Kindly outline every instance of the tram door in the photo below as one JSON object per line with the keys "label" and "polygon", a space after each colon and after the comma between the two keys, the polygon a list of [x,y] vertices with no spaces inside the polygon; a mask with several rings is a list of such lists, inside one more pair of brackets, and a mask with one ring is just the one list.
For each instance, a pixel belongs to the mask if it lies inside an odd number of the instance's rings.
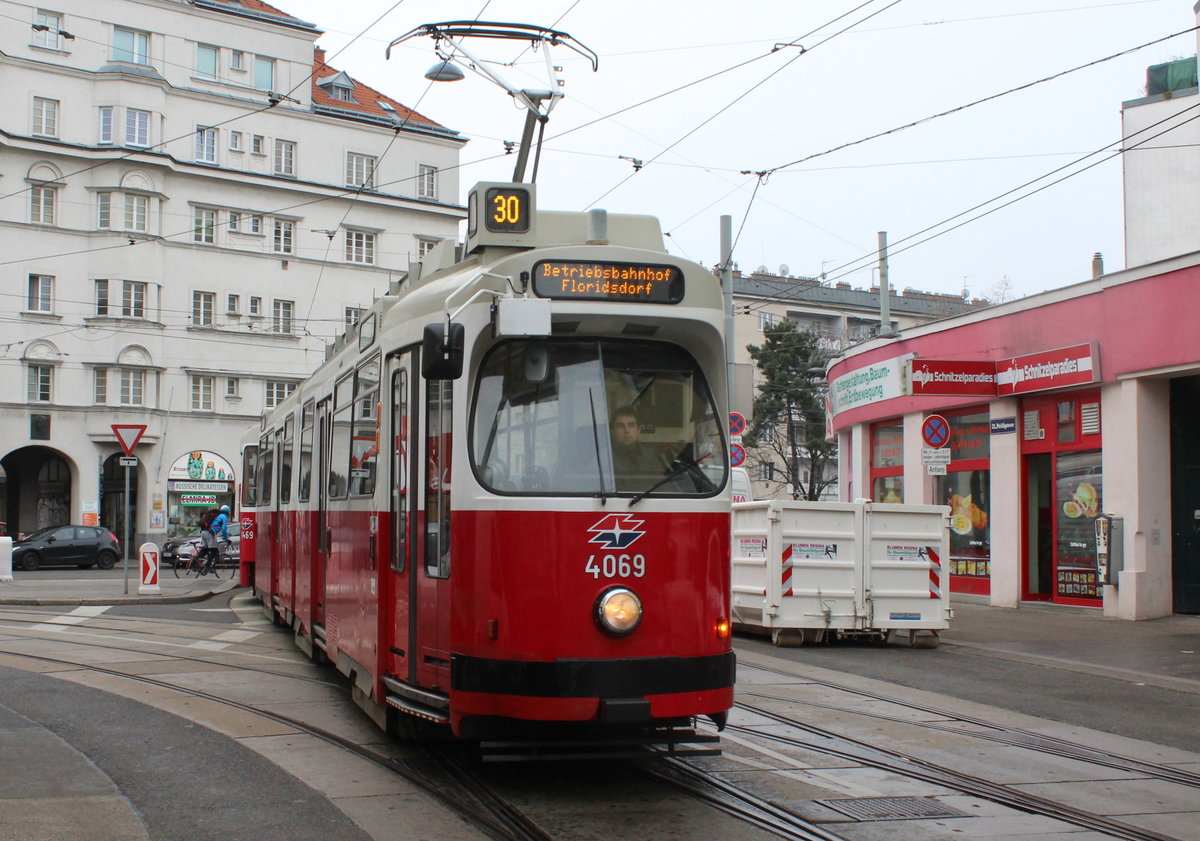
{"label": "tram door", "polygon": [[1195,420],[1200,414],[1200,376],[1173,380],[1171,384],[1171,434],[1173,553],[1173,581],[1174,611],[1180,613],[1200,613],[1200,439]]}
{"label": "tram door", "polygon": [[413,376],[412,352],[395,357],[391,371],[390,394],[391,418],[388,433],[391,444],[390,477],[390,526],[389,573],[381,590],[385,622],[390,622],[389,653],[385,655],[385,671],[409,682],[415,682],[416,677],[412,670],[411,643],[415,633],[415,613],[409,609],[415,593],[414,566],[417,517],[415,483],[418,448],[417,435],[418,425],[412,411],[417,404],[416,391],[419,378]]}
{"label": "tram door", "polygon": [[331,546],[328,518],[328,482],[324,480],[328,475],[330,464],[331,400],[327,397],[317,404],[316,414],[318,471],[316,484],[317,504],[316,526],[317,530],[316,548],[312,566],[312,584],[313,596],[312,624],[324,627],[325,621],[326,587],[326,567]]}
{"label": "tram door", "polygon": [[413,627],[418,631],[412,639],[415,677],[420,685],[448,692],[450,688],[450,640],[451,508],[453,385],[451,380],[423,380],[425,409],[423,431],[424,457],[420,472],[423,495],[423,513],[414,571]]}

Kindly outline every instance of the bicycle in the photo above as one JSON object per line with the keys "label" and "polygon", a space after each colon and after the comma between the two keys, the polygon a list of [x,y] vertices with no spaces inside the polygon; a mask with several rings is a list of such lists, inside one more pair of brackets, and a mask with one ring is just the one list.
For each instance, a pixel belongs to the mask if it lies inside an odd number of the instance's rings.
{"label": "bicycle", "polygon": [[202,558],[203,551],[200,547],[184,560],[177,557],[174,567],[176,577],[200,577],[210,573],[218,578],[231,576],[237,564],[226,566],[223,562],[227,560],[230,541],[223,539],[218,542],[216,558]]}

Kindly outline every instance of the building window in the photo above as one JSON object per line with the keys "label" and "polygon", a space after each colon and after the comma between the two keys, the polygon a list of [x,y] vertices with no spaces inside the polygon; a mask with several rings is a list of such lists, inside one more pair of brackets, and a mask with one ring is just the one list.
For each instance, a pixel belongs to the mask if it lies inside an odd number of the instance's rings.
{"label": "building window", "polygon": [[418,238],[418,257],[423,257],[435,248],[439,241],[435,239]]}
{"label": "building window", "polygon": [[350,262],[369,264],[375,264],[375,234],[347,229],[345,241],[345,259]]}
{"label": "building window", "polygon": [[111,200],[112,194],[108,192],[97,193],[97,224],[100,229],[109,229],[111,226]]}
{"label": "building window", "polygon": [[149,37],[147,33],[116,27],[114,31],[113,46],[113,60],[127,62],[144,65],[149,64]]}
{"label": "building window", "polygon": [[30,274],[28,280],[27,310],[31,312],[51,313],[53,306],[53,277],[48,275]]}
{"label": "building window", "polygon": [[59,104],[58,100],[41,97],[33,97],[33,118],[32,131],[35,136],[58,137],[58,112]]}
{"label": "building window", "polygon": [[767,482],[774,481],[775,465],[769,462],[765,462],[759,465],[758,475],[757,480]]}
{"label": "building window", "polygon": [[95,286],[96,316],[107,316],[109,313],[109,281],[105,279],[101,279],[95,281]]}
{"label": "building window", "polygon": [[229,147],[231,151],[244,151],[243,142],[243,132],[239,131],[229,131]]}
{"label": "building window", "polygon": [[131,146],[145,147],[150,145],[150,111],[130,108],[126,110],[125,143]]}
{"label": "building window", "polygon": [[209,127],[198,127],[196,131],[195,161],[205,163],[216,163],[217,129]]}
{"label": "building window", "polygon": [[365,312],[365,308],[355,307],[346,307],[344,311],[344,315],[346,327],[352,327],[360,322]]}
{"label": "building window", "polygon": [[125,195],[125,230],[143,232],[147,230],[149,197],[136,195]]}
{"label": "building window", "polygon": [[240,228],[242,215],[238,212],[229,212],[228,217],[227,230],[233,232],[239,232]]}
{"label": "building window", "polygon": [[274,88],[274,69],[275,63],[273,59],[267,58],[260,56],[256,56],[254,64],[254,87],[261,90],[272,91]]}
{"label": "building window", "polygon": [[212,411],[213,407],[214,377],[209,376],[191,376],[191,390],[192,394],[191,405],[192,410],[207,411]]}
{"label": "building window", "polygon": [[353,92],[351,88],[339,85],[331,85],[329,89],[331,97],[336,100],[354,102]]}
{"label": "building window", "polygon": [[215,293],[199,291],[193,291],[192,320],[193,326],[214,326]]}
{"label": "building window", "polygon": [[239,386],[240,380],[237,378],[227,378],[225,382],[225,394],[226,398],[235,398],[239,397]]}
{"label": "building window", "polygon": [[33,37],[33,46],[57,50],[63,50],[63,39],[61,34],[62,20],[60,13],[42,10],[36,10]]}
{"label": "building window", "polygon": [[240,295],[231,293],[227,295],[226,315],[240,315]]}
{"label": "building window", "polygon": [[253,317],[262,317],[262,301],[261,297],[255,296],[250,296],[248,303],[248,314]]}
{"label": "building window", "polygon": [[276,139],[274,146],[274,174],[289,176],[296,176],[295,166],[296,142]]}
{"label": "building window", "polygon": [[357,188],[374,189],[376,184],[375,173],[377,157],[351,152],[347,154],[346,173],[346,182],[348,186]]}
{"label": "building window", "polygon": [[30,221],[34,223],[55,224],[56,187],[44,186],[31,186],[30,193]]}
{"label": "building window", "polygon": [[211,244],[215,242],[216,211],[208,208],[195,208],[194,215],[194,227],[193,238],[195,242]]}
{"label": "building window", "polygon": [[276,253],[285,253],[290,254],[294,253],[293,248],[294,222],[277,219],[274,220],[273,249]]}
{"label": "building window", "polygon": [[244,52],[240,50],[232,50],[230,57],[230,67],[232,70],[243,71],[245,70]]}
{"label": "building window", "polygon": [[249,219],[249,233],[255,235],[260,235],[262,232],[262,216],[251,216]]}
{"label": "building window", "polygon": [[276,299],[273,302],[272,331],[276,333],[289,334],[292,332],[293,323],[294,301]]}
{"label": "building window", "polygon": [[114,142],[113,135],[113,112],[114,110],[112,106],[103,106],[99,108],[99,132],[98,143],[104,145],[111,144]]}
{"label": "building window", "polygon": [[120,373],[120,392],[119,399],[121,405],[143,405],[144,399],[144,384],[145,380],[144,371],[131,369],[122,369]]}
{"label": "building window", "polygon": [[904,479],[903,474],[904,456],[903,426],[901,421],[894,420],[874,424],[871,428],[871,464],[872,500],[876,502],[893,503],[902,503],[904,499]]}
{"label": "building window", "polygon": [[31,364],[28,369],[27,394],[28,400],[32,402],[49,402],[51,398],[51,383],[53,366],[44,364]]}
{"label": "building window", "polygon": [[102,405],[107,403],[107,386],[108,368],[97,368],[93,370],[93,401],[95,404]]}
{"label": "building window", "polygon": [[419,198],[437,199],[437,180],[438,168],[430,165],[418,165],[418,188],[417,193]]}
{"label": "building window", "polygon": [[213,46],[197,44],[196,75],[202,78],[215,80],[217,78],[219,49]]}
{"label": "building window", "polygon": [[275,408],[295,391],[295,383],[276,381],[267,381],[265,393],[265,408]]}
{"label": "building window", "polygon": [[129,281],[122,281],[122,301],[121,316],[129,318],[145,318],[145,304],[147,284],[143,282]]}
{"label": "building window", "polygon": [[260,155],[264,154],[264,137],[261,135],[253,135],[252,138],[251,150],[252,154]]}

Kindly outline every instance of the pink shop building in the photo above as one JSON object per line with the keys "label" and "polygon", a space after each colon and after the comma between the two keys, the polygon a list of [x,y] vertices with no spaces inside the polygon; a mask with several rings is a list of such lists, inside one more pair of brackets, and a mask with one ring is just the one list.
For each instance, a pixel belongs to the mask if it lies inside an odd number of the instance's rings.
{"label": "pink shop building", "polygon": [[[1127,619],[1153,618],[1175,612],[1200,614],[1200,315],[1200,257],[1198,253],[1099,277],[1087,282],[913,328],[857,346],[829,366],[831,416],[840,451],[840,498],[951,505],[951,557],[947,559],[951,590],[1007,607],[1030,601],[1103,608],[1105,614]],[[1098,557],[1096,519],[1111,514],[1110,571]]]}

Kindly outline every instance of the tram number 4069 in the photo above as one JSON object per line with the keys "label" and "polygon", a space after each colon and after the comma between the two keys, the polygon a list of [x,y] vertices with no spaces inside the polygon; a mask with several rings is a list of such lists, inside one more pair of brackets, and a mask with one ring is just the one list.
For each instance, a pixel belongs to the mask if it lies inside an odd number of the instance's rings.
{"label": "tram number 4069", "polygon": [[644,555],[639,554],[631,555],[623,553],[618,555],[606,554],[599,558],[595,555],[590,555],[585,567],[585,572],[591,574],[595,578],[622,578],[635,577],[639,578],[644,576],[646,563]]}

